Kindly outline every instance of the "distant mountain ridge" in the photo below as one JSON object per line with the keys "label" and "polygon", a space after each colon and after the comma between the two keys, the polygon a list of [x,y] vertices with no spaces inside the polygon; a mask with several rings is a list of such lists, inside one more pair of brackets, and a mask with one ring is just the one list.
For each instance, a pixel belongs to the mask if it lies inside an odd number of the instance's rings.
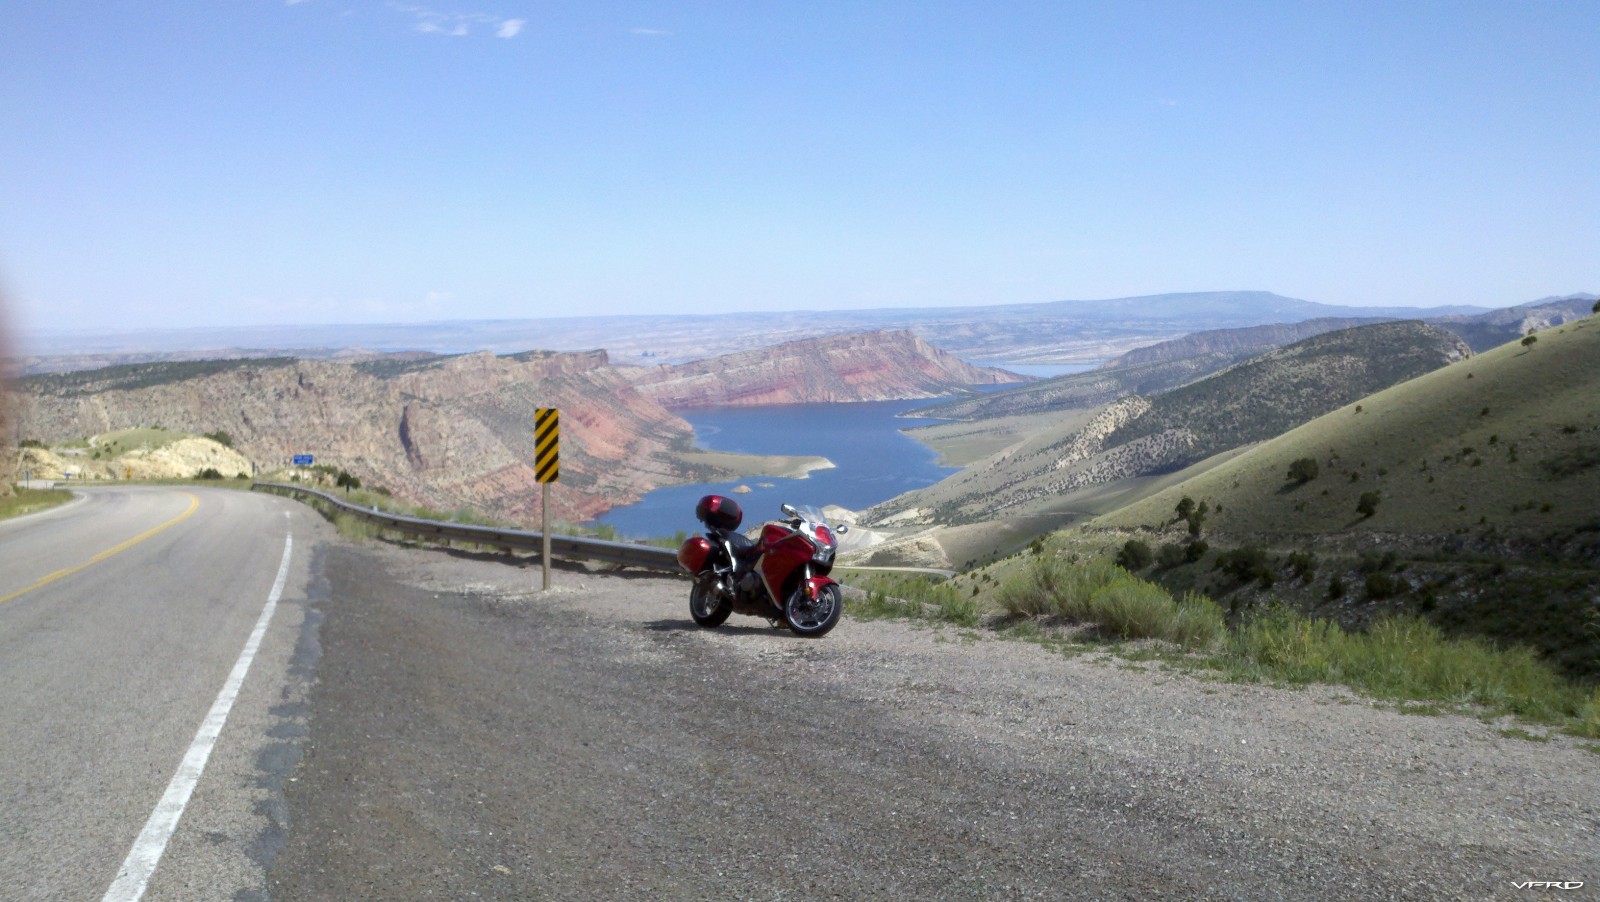
{"label": "distant mountain ridge", "polygon": [[763,347],[782,342],[849,332],[909,330],[943,350],[972,361],[1096,363],[1137,347],[1207,329],[1262,325],[1328,317],[1414,317],[1481,314],[1483,307],[1344,307],[1294,299],[1264,291],[1189,292],[1098,300],[1073,300],[979,306],[615,316],[455,321],[414,324],[333,325],[174,329],[119,333],[79,331],[25,336],[34,356],[20,361],[24,373],[61,369],[62,363],[46,358],[73,355],[94,365],[132,361],[129,355],[153,355],[205,351],[207,357],[240,356],[239,348],[258,349],[250,356],[268,356],[292,349],[302,359],[360,347],[375,352],[423,350],[446,353],[488,350],[504,353],[534,347],[571,351],[605,348],[617,363],[678,363]]}
{"label": "distant mountain ridge", "polygon": [[1324,317],[1295,323],[1277,323],[1258,326],[1208,330],[1130,351],[1102,364],[1099,369],[1106,370],[1120,367],[1179,360],[1206,354],[1242,355],[1239,359],[1267,348],[1279,347],[1329,332],[1385,321],[1386,317],[1359,318]]}

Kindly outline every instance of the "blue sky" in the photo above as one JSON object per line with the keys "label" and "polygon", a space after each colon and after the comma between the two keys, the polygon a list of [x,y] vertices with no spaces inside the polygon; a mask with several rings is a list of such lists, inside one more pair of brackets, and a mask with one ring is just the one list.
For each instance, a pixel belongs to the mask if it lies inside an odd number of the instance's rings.
{"label": "blue sky", "polygon": [[1552,294],[1600,290],[1599,5],[1593,2],[1398,3],[552,2],[461,0],[459,5],[333,0],[6,3],[0,26],[0,280],[20,329],[404,321],[587,314],[1008,303],[1214,289],[1260,289],[1337,304],[1507,304]]}

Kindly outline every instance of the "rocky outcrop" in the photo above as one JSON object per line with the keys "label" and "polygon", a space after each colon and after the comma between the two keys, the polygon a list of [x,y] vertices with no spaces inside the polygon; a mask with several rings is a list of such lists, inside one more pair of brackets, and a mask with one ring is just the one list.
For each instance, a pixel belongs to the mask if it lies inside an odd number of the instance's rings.
{"label": "rocky outcrop", "polygon": [[250,475],[251,463],[236,451],[208,438],[187,437],[160,447],[134,449],[113,457],[104,458],[85,454],[60,454],[44,448],[22,448],[19,466],[36,479],[74,479],[97,480],[132,479],[192,479],[209,469],[226,478]]}
{"label": "rocky outcrop", "polygon": [[672,409],[795,403],[867,401],[938,397],[968,386],[1028,381],[1023,377],[997,369],[973,366],[931,345],[909,332],[858,333],[784,343],[759,351],[743,352],[680,365],[650,367],[626,372],[639,391]]}
{"label": "rocky outcrop", "polygon": [[535,407],[562,409],[562,479],[552,489],[553,517],[584,520],[681,476],[670,452],[692,445],[692,430],[683,420],[637,392],[599,352],[578,354],[472,355],[424,360],[347,362],[281,360],[228,362],[226,366],[155,365],[23,380],[23,418],[30,436],[51,442],[151,424],[197,433],[223,430],[232,436],[236,447],[265,472],[288,465],[293,454],[306,453],[415,502],[448,511],[469,505],[521,523],[536,520],[539,490],[533,474],[532,421]]}
{"label": "rocky outcrop", "polygon": [[1119,429],[1146,413],[1152,405],[1149,399],[1138,396],[1131,396],[1108,405],[1091,419],[1080,432],[1071,437],[1063,447],[1051,468],[1057,470],[1065,469],[1100,452],[1104,447],[1107,439]]}

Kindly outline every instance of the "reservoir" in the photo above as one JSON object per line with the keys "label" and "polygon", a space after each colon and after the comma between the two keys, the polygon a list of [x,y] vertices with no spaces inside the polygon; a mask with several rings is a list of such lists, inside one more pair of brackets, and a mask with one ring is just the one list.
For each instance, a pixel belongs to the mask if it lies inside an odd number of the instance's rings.
{"label": "reservoir", "polygon": [[[856,511],[912,490],[934,484],[959,468],[938,466],[934,451],[902,434],[899,430],[940,421],[897,415],[938,401],[925,399],[908,401],[802,404],[712,409],[681,414],[694,428],[698,447],[745,454],[814,455],[828,458],[836,467],[812,471],[804,480],[761,476],[720,483],[696,484],[658,489],[645,495],[638,503],[611,510],[594,521],[615,527],[623,537],[643,538],[699,531],[693,510],[700,496],[719,493],[735,499],[744,511],[746,526],[778,517],[780,504],[838,505]],[[734,487],[749,486],[750,493],[734,493]]]}

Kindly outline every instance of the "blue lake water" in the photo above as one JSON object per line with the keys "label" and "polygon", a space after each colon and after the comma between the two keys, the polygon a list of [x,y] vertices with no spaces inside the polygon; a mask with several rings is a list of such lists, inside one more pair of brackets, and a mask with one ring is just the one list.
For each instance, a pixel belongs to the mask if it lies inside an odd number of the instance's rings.
{"label": "blue lake water", "polygon": [[[833,468],[813,471],[804,480],[757,476],[733,481],[662,488],[649,493],[637,503],[609,511],[595,522],[613,525],[623,536],[640,538],[698,531],[693,508],[700,497],[714,492],[734,498],[744,510],[746,526],[779,516],[780,504],[839,505],[855,511],[941,480],[958,468],[938,466],[936,453],[898,430],[940,421],[896,415],[936,401],[909,401],[805,404],[713,409],[682,414],[694,428],[698,447],[738,453],[824,456],[837,465]],[[750,493],[733,493],[733,487],[750,486]]]}
{"label": "blue lake water", "polygon": [[[898,415],[948,399],[782,405],[712,409],[681,414],[695,429],[697,447],[711,450],[764,455],[814,455],[828,458],[836,467],[812,472],[804,480],[758,476],[732,481],[661,488],[645,495],[638,503],[610,510],[594,522],[614,526],[623,537],[644,538],[698,531],[693,509],[701,496],[714,493],[733,497],[745,512],[746,526],[779,516],[780,504],[837,505],[857,511],[912,490],[934,484],[960,468],[938,466],[935,452],[899,431],[942,421]],[[1042,378],[1091,370],[1095,365],[1039,365],[986,361],[980,363]],[[973,386],[981,392],[1001,391],[1014,385]],[[733,493],[734,487],[749,486],[750,493]]]}

